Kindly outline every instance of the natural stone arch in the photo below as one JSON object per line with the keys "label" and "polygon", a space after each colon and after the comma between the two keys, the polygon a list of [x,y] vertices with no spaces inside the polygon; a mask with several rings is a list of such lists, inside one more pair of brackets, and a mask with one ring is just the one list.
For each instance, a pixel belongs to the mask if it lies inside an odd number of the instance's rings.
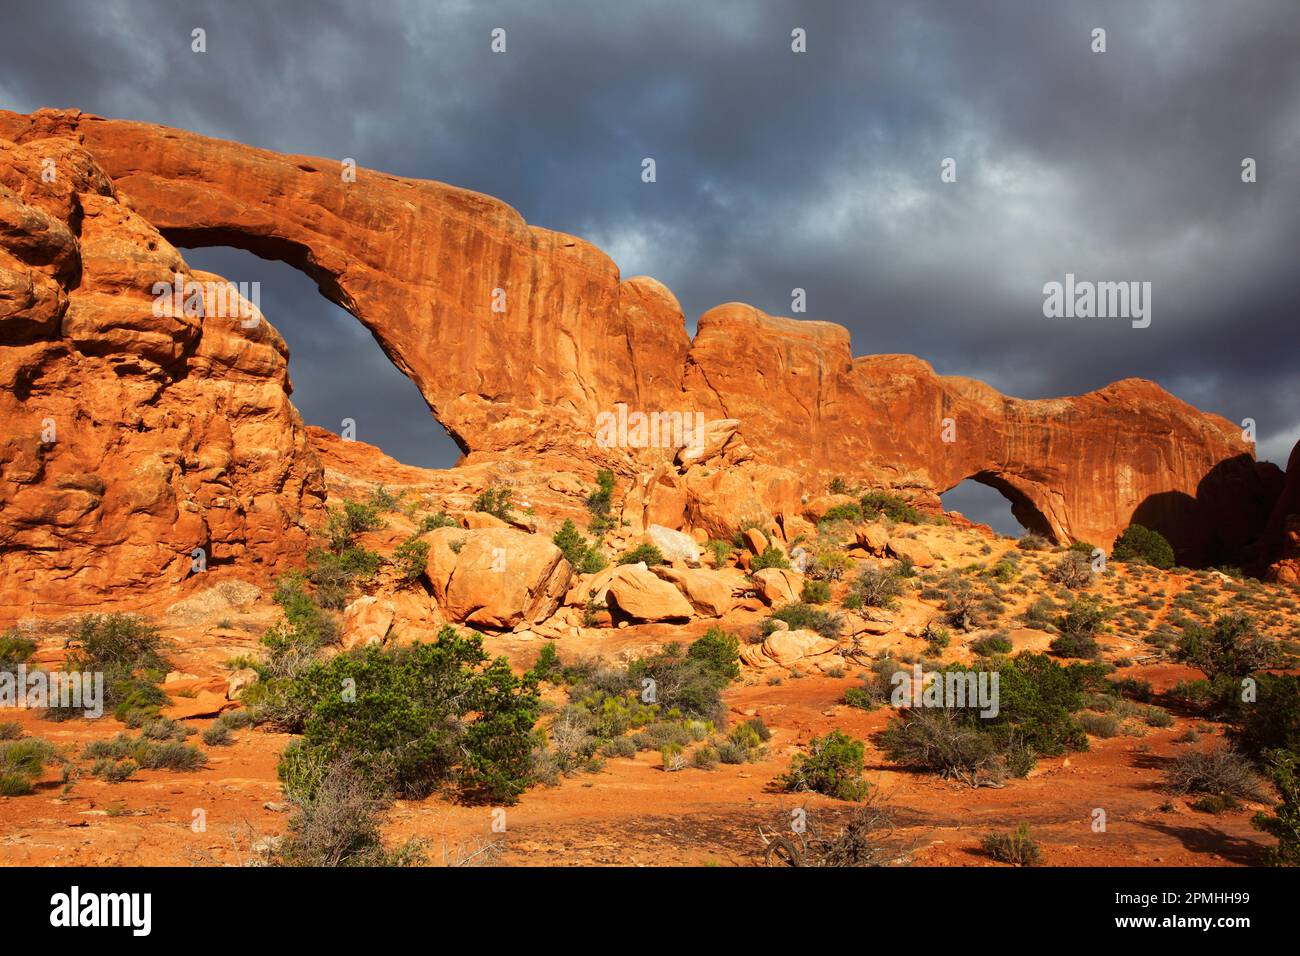
{"label": "natural stone arch", "polygon": [[[358,169],[355,182],[345,180],[339,161],[281,154],[141,123],[102,119],[75,111],[41,111],[30,116],[0,112],[0,135],[18,142],[55,138],[83,143],[141,216],[180,244],[222,242],[286,261],[311,274],[323,292],[369,327],[390,359],[416,383],[440,423],[472,457],[529,458],[537,464],[587,472],[606,464],[631,477],[671,457],[671,452],[599,448],[593,436],[596,417],[621,403],[647,410],[702,412],[711,419],[736,419],[756,462],[787,468],[813,485],[836,474],[929,496],[970,474],[990,474],[1035,523],[1044,518],[1058,541],[1084,539],[1105,546],[1121,531],[1138,505],[1159,495],[1196,494],[1199,483],[1218,468],[1232,470],[1239,488],[1259,486],[1250,448],[1232,422],[1196,411],[1148,381],[1126,380],[1082,396],[1023,402],[970,379],[940,376],[923,361],[909,356],[852,356],[847,330],[831,323],[782,319],[734,302],[702,315],[692,342],[673,294],[650,278],[622,279],[610,258],[579,238],[528,225],[504,202],[451,186]],[[1196,518],[1206,526],[1248,527],[1261,508],[1218,499]],[[933,437],[943,417],[958,420],[961,440],[947,447]],[[502,313],[490,311],[499,289],[508,304]]]}

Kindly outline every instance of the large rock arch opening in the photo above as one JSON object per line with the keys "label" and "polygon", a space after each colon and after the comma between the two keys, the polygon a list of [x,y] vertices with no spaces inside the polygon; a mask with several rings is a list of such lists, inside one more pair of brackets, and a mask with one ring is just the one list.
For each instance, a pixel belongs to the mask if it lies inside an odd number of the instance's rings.
{"label": "large rock arch opening", "polygon": [[[1029,531],[1054,540],[1058,535],[1046,517],[1026,494],[1017,488],[1014,483],[990,471],[982,471],[970,475],[961,482],[946,489],[940,493],[945,509],[961,511],[967,519],[991,525],[995,531],[1011,534]],[[989,495],[996,493],[997,500],[1009,506],[1010,515],[1018,525],[1018,529],[1009,527],[1009,523],[985,520],[991,516],[970,512],[960,507],[950,507],[947,499],[953,491],[972,484],[988,489],[990,494],[983,496],[987,505]]]}

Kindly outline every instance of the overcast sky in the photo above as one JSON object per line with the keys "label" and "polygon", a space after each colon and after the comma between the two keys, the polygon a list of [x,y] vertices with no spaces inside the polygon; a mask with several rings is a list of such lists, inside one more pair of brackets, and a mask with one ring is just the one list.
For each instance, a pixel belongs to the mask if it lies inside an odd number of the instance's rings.
{"label": "overcast sky", "polygon": [[[1300,282],[1300,4],[1295,0],[1056,2],[1029,0],[810,3],[527,0],[520,2],[214,3],[7,1],[0,31],[0,105],[23,112],[49,105],[171,125],[273,149],[341,158],[401,175],[437,179],[501,197],[532,223],[580,235],[606,249],[626,275],[653,274],[677,292],[689,321],[721,301],[744,300],[774,314],[791,314],[791,288],[807,289],[808,317],[847,325],[857,353],[914,352],[944,373],[971,375],[1022,398],[1079,393],[1131,375],[1150,378],[1198,407],[1258,423],[1260,457],[1282,462],[1300,435]],[[419,414],[419,393],[390,367],[368,334],[291,270],[218,249],[188,256],[237,280],[263,279],[263,310],[290,342],[297,404],[308,420],[336,428],[343,414],[358,418],[359,436],[414,464],[450,464],[456,448]],[[1122,320],[1044,318],[1042,286],[1070,272],[1082,279],[1151,281],[1152,325],[1141,330]],[[1258,161],[1258,183],[1241,182],[1242,158]],[[191,30],[207,29],[207,53],[191,52]],[[657,183],[641,182],[642,158],[656,159]],[[490,52],[491,30],[506,29],[506,53]],[[791,29],[806,30],[807,53],[791,52]],[[955,158],[957,182],[940,182],[940,163]],[[1106,29],[1106,53],[1092,53],[1092,30]]]}

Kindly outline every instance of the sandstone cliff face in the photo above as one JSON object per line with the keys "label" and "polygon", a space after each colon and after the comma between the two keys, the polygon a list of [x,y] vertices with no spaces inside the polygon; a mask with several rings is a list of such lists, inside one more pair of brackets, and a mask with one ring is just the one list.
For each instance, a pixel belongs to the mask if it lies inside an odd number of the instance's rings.
{"label": "sandstone cliff face", "polygon": [[1285,479],[1285,485],[1270,517],[1264,540],[1265,560],[1270,562],[1265,575],[1268,580],[1300,585],[1300,442],[1290,453]]}
{"label": "sandstone cliff face", "polygon": [[302,421],[289,401],[285,344],[267,322],[242,330],[237,320],[154,314],[152,286],[177,274],[202,281],[153,227],[122,202],[111,181],[83,147],[59,138],[20,145],[0,140],[0,433],[0,605],[35,612],[86,606],[115,589],[151,591],[179,582],[192,572],[195,548],[209,567],[236,561],[257,566],[304,547],[303,521],[324,499],[320,470],[308,453]]}
{"label": "sandstone cliff face", "polygon": [[[702,316],[693,342],[672,292],[650,278],[621,279],[613,261],[585,241],[528,225],[505,203],[466,190],[359,169],[351,182],[339,161],[279,154],[165,128],[65,111],[41,111],[30,116],[0,112],[5,161],[0,232],[0,363],[7,434],[0,461],[0,536],[11,590],[66,576],[89,588],[183,573],[189,548],[209,541],[216,558],[269,560],[293,551],[305,517],[319,505],[320,472],[287,396],[284,344],[264,321],[255,335],[206,321],[154,318],[142,290],[186,266],[172,245],[234,245],[295,265],[366,325],[466,452],[467,464],[520,461],[590,476],[601,465],[615,468],[629,490],[625,513],[634,523],[728,531],[742,516],[794,516],[833,474],[902,491],[934,506],[940,493],[971,476],[1004,492],[1022,522],[1061,541],[1084,539],[1106,547],[1131,520],[1161,527],[1187,560],[1228,554],[1258,533],[1271,504],[1270,480],[1230,422],[1195,410],[1149,382],[1128,380],[1080,397],[1022,402],[972,380],[940,376],[920,358],[891,355],[852,357],[848,331],[834,324],[774,318],[743,304],[722,305]],[[634,411],[700,414],[711,425],[705,450],[683,457],[676,448],[604,446],[597,421],[622,405]],[[40,444],[38,424],[45,416],[79,431],[49,448]],[[54,156],[61,174],[57,189],[40,183],[40,160]]]}

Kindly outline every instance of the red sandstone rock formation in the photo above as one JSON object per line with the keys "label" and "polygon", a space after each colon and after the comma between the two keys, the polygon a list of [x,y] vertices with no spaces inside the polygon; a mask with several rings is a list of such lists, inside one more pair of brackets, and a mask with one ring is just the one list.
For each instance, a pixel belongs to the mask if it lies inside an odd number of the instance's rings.
{"label": "red sandstone rock formation", "polygon": [[[938,494],[971,477],[1002,490],[1022,522],[1061,541],[1082,539],[1105,546],[1132,520],[1166,530],[1185,560],[1229,554],[1257,534],[1271,505],[1269,474],[1257,468],[1235,425],[1182,403],[1149,381],[1127,380],[1079,397],[1022,402],[970,379],[941,376],[910,355],[851,356],[848,330],[834,324],[775,318],[742,304],[721,305],[702,316],[693,342],[672,292],[650,278],[621,279],[613,261],[583,240],[528,225],[499,200],[449,186],[359,169],[349,182],[339,161],[284,155],[170,129],[67,111],[41,111],[30,116],[0,112],[0,183],[0,377],[7,434],[0,456],[0,543],[6,572],[0,602],[61,581],[84,593],[184,574],[189,548],[209,545],[215,559],[271,559],[296,551],[305,515],[319,505],[320,471],[288,399],[284,344],[265,321],[252,332],[188,318],[155,319],[145,289],[187,267],[171,245],[233,245],[294,264],[365,324],[475,463],[520,460],[586,475],[612,465],[631,488],[625,512],[635,523],[729,531],[742,516],[797,516],[801,497],[819,492],[831,474],[899,490],[934,507]],[[701,449],[601,447],[598,420],[622,404],[635,411],[699,413],[712,424]],[[53,447],[40,444],[38,423],[50,416],[64,429]],[[60,177],[51,189],[40,182],[41,160],[53,157]]]}
{"label": "red sandstone rock formation", "polygon": [[50,139],[23,145],[0,142],[0,436],[0,605],[38,612],[89,606],[111,590],[161,590],[191,574],[195,548],[209,567],[236,561],[255,565],[304,548],[304,521],[323,501],[323,485],[299,416],[288,400],[287,349],[268,323],[242,330],[237,321],[153,315],[151,285],[176,273],[195,278],[174,248],[124,203],[89,152],[68,139]]}
{"label": "red sandstone rock formation", "polygon": [[1300,441],[1290,454],[1286,472],[1285,485],[1270,517],[1264,540],[1266,560],[1270,562],[1265,575],[1267,579],[1292,584],[1300,584]]}

